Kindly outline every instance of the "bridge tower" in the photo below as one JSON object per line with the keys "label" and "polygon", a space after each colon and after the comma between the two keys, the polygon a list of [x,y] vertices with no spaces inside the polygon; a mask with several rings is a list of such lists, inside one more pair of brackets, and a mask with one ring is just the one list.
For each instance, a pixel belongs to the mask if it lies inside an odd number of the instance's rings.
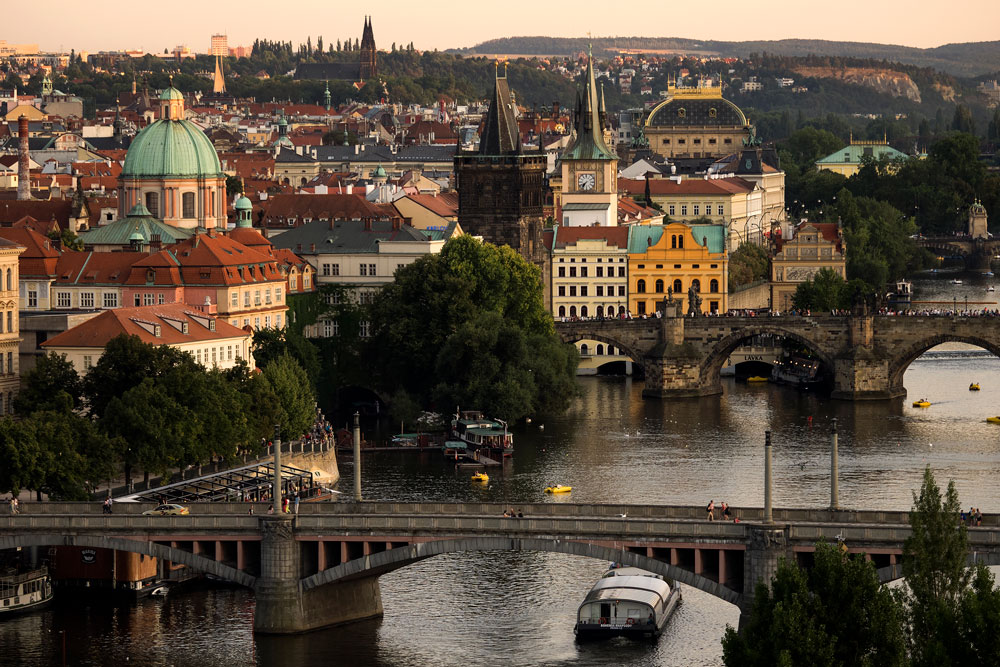
{"label": "bridge tower", "polygon": [[381,616],[383,612],[378,577],[369,577],[303,590],[300,584],[302,556],[300,542],[295,539],[294,517],[286,515],[260,517],[262,531],[260,575],[255,585],[256,607],[253,631],[264,634],[291,634],[305,632],[325,627]]}

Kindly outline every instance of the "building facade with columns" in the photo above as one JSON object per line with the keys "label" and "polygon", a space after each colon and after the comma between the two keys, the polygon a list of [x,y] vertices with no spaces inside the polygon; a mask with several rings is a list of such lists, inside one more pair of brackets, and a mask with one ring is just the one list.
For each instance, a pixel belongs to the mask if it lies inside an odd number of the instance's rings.
{"label": "building facade with columns", "polygon": [[19,389],[19,345],[20,341],[19,328],[19,256],[26,248],[15,242],[0,238],[0,416],[12,413],[12,402]]}

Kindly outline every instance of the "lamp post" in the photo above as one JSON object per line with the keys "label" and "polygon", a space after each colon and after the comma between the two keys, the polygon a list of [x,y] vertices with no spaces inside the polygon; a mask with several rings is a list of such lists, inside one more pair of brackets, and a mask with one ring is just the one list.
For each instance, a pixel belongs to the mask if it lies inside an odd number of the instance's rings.
{"label": "lamp post", "polygon": [[772,454],[771,431],[769,430],[765,432],[765,485],[764,489],[765,493],[764,520],[766,524],[773,524],[772,493]]}
{"label": "lamp post", "polygon": [[837,419],[834,417],[831,433],[831,503],[830,510],[839,510],[839,498],[838,479],[839,475],[838,464],[838,442]]}
{"label": "lamp post", "polygon": [[272,505],[276,514],[281,511],[282,489],[281,457],[280,424],[274,425],[274,467],[273,482]]}
{"label": "lamp post", "polygon": [[354,465],[354,493],[355,501],[360,502],[362,499],[361,474],[360,429],[360,413],[356,411],[354,415],[353,443]]}

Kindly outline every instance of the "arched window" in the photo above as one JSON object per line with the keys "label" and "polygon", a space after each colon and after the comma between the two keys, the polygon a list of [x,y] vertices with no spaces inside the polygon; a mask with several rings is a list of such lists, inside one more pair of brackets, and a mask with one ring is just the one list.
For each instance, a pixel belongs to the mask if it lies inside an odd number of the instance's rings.
{"label": "arched window", "polygon": [[655,292],[658,293],[663,293],[664,291],[664,281],[661,279],[657,279],[655,283]]}
{"label": "arched window", "polygon": [[680,279],[675,279],[673,282],[673,290],[674,294],[682,292],[682,283]]}
{"label": "arched window", "polygon": [[685,238],[681,235],[682,236],[678,236],[678,246],[676,246],[680,249],[684,249],[683,238]]}
{"label": "arched window", "polygon": [[576,306],[570,306],[569,312],[569,316],[572,317],[576,317],[577,315],[577,311]]}
{"label": "arched window", "polygon": [[584,356],[588,355],[589,351],[588,345],[586,343],[582,343],[580,348],[580,352],[581,356]]}
{"label": "arched window", "polygon": [[9,291],[13,290],[12,281],[12,271],[9,267],[6,271],[6,289]]}
{"label": "arched window", "polygon": [[671,238],[671,248],[676,250],[677,246],[677,237],[678,236],[674,235]]}
{"label": "arched window", "polygon": [[308,181],[307,180],[304,176],[302,179],[301,177],[301,185],[304,186],[306,185]]}
{"label": "arched window", "polygon": [[601,318],[603,317],[604,309],[603,311],[603,306],[597,306],[596,315],[596,317]]}
{"label": "arched window", "polygon": [[566,315],[566,311],[565,306],[560,306],[558,312],[559,317],[565,317]]}
{"label": "arched window", "polygon": [[710,282],[710,292],[715,293],[719,292],[719,283],[717,279],[712,279]]}
{"label": "arched window", "polygon": [[196,217],[195,212],[195,193],[191,192],[182,193],[182,218],[190,219]]}
{"label": "arched window", "polygon": [[699,279],[696,279],[692,280],[692,287],[694,287],[699,293],[701,290],[700,281]]}
{"label": "arched window", "polygon": [[604,354],[604,347],[601,343],[596,346],[596,355],[600,356]]}
{"label": "arched window", "polygon": [[618,307],[618,311],[619,315],[625,314],[626,312],[626,307],[623,305],[622,305]]}
{"label": "arched window", "polygon": [[637,293],[646,293],[646,284],[644,279],[638,279],[636,289]]}
{"label": "arched window", "polygon": [[581,317],[588,317],[588,308],[585,304],[584,306],[581,306],[581,308],[580,313]]}
{"label": "arched window", "polygon": [[155,192],[147,192],[145,195],[145,205],[147,209],[153,217],[160,218],[159,209],[159,193]]}

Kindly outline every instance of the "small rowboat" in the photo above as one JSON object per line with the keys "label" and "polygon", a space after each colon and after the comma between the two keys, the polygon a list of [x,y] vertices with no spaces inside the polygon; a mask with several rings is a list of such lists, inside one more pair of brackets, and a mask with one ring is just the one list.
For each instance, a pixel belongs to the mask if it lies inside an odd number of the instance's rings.
{"label": "small rowboat", "polygon": [[912,403],[913,407],[926,408],[931,406],[931,403],[925,399],[920,399]]}
{"label": "small rowboat", "polygon": [[554,494],[561,493],[567,493],[572,491],[572,486],[556,485],[554,486],[546,487],[544,490],[545,493],[550,493]]}

